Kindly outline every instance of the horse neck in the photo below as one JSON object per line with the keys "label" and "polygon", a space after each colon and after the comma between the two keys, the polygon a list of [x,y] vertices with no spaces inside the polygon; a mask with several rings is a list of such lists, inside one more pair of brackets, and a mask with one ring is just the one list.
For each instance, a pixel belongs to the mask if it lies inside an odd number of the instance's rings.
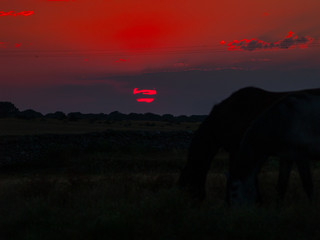
{"label": "horse neck", "polygon": [[214,141],[210,138],[203,138],[200,136],[195,136],[192,141],[189,148],[188,157],[189,160],[194,159],[197,161],[203,161],[200,159],[204,159],[208,158],[212,159],[217,153],[220,147],[219,144]]}
{"label": "horse neck", "polygon": [[255,178],[259,172],[262,165],[266,157],[262,155],[255,151],[249,143],[245,143],[247,144],[241,144],[241,145],[238,150],[235,154],[231,155],[230,162],[230,176],[232,176],[232,178],[238,179],[242,181],[245,181],[251,178]]}

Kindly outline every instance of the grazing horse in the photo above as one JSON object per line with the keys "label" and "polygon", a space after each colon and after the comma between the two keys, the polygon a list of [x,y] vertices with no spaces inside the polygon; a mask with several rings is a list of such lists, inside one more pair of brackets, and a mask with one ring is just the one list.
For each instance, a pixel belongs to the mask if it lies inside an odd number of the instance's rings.
{"label": "grazing horse", "polygon": [[303,186],[309,198],[312,198],[313,192],[313,183],[310,170],[310,160],[320,157],[320,96],[306,93],[295,93],[284,97],[272,105],[264,112],[257,117],[246,130],[235,157],[230,164],[230,176],[227,186],[227,199],[231,205],[241,204],[250,204],[255,203],[258,197],[257,186],[257,176],[262,165],[268,156],[279,156],[280,162],[284,161],[288,166],[283,176],[282,183],[285,188],[288,182],[292,162],[297,164]]}
{"label": "grazing horse", "polygon": [[[242,137],[246,130],[255,119],[269,107],[282,98],[295,92],[271,92],[253,87],[249,87],[238,90],[229,97],[213,107],[213,108],[208,116],[199,127],[195,133],[189,148],[187,162],[180,175],[178,182],[179,187],[187,191],[193,198],[201,200],[205,198],[206,193],[205,189],[207,173],[214,157],[221,148],[229,152],[229,162],[232,162],[236,152],[238,150]],[[285,184],[282,184],[286,170],[288,168],[286,163],[283,160],[280,164],[278,187],[279,196],[283,196],[285,191]],[[312,89],[308,90],[302,90],[296,92],[306,92],[320,95],[320,89]]]}

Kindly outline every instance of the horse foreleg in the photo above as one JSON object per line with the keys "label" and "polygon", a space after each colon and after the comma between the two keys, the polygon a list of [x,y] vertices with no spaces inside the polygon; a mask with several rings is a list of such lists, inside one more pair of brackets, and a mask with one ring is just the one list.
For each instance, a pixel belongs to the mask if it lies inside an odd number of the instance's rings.
{"label": "horse foreleg", "polygon": [[313,195],[313,183],[312,174],[310,168],[310,161],[308,160],[303,161],[302,159],[299,159],[297,162],[298,169],[301,180],[304,190],[306,193],[310,201],[312,201]]}
{"label": "horse foreleg", "polygon": [[293,162],[292,160],[284,159],[280,159],[279,164],[279,173],[277,187],[278,197],[278,201],[283,201],[285,195],[287,190],[289,180]]}

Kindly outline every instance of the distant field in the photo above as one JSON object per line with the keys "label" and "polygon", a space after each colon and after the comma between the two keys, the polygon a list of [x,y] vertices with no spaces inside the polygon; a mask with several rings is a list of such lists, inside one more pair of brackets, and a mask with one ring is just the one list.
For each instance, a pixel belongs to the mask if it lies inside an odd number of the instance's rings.
{"label": "distant field", "polygon": [[97,132],[104,131],[109,129],[116,130],[140,130],[147,131],[152,130],[163,131],[196,130],[200,123],[175,123],[167,122],[145,121],[99,121],[91,122],[87,120],[72,121],[62,120],[42,120],[38,119],[34,120],[25,120],[13,118],[11,119],[0,119],[0,135],[16,135],[45,134],[49,133],[54,134],[74,134],[79,133]]}

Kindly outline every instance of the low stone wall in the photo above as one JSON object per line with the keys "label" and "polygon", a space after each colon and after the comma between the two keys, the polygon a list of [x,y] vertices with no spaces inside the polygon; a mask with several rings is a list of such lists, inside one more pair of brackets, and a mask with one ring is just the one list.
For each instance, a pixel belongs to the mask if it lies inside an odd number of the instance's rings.
{"label": "low stone wall", "polygon": [[81,151],[85,151],[89,149],[98,149],[108,151],[120,151],[123,149],[134,148],[136,147],[141,150],[146,149],[160,150],[187,149],[191,141],[193,133],[190,131],[121,131],[107,130],[109,131],[83,134],[75,134],[59,135],[51,134],[22,136],[0,136],[0,165],[8,165],[18,163],[26,162],[31,160],[38,159],[54,150],[58,151],[68,149],[75,149]]}

